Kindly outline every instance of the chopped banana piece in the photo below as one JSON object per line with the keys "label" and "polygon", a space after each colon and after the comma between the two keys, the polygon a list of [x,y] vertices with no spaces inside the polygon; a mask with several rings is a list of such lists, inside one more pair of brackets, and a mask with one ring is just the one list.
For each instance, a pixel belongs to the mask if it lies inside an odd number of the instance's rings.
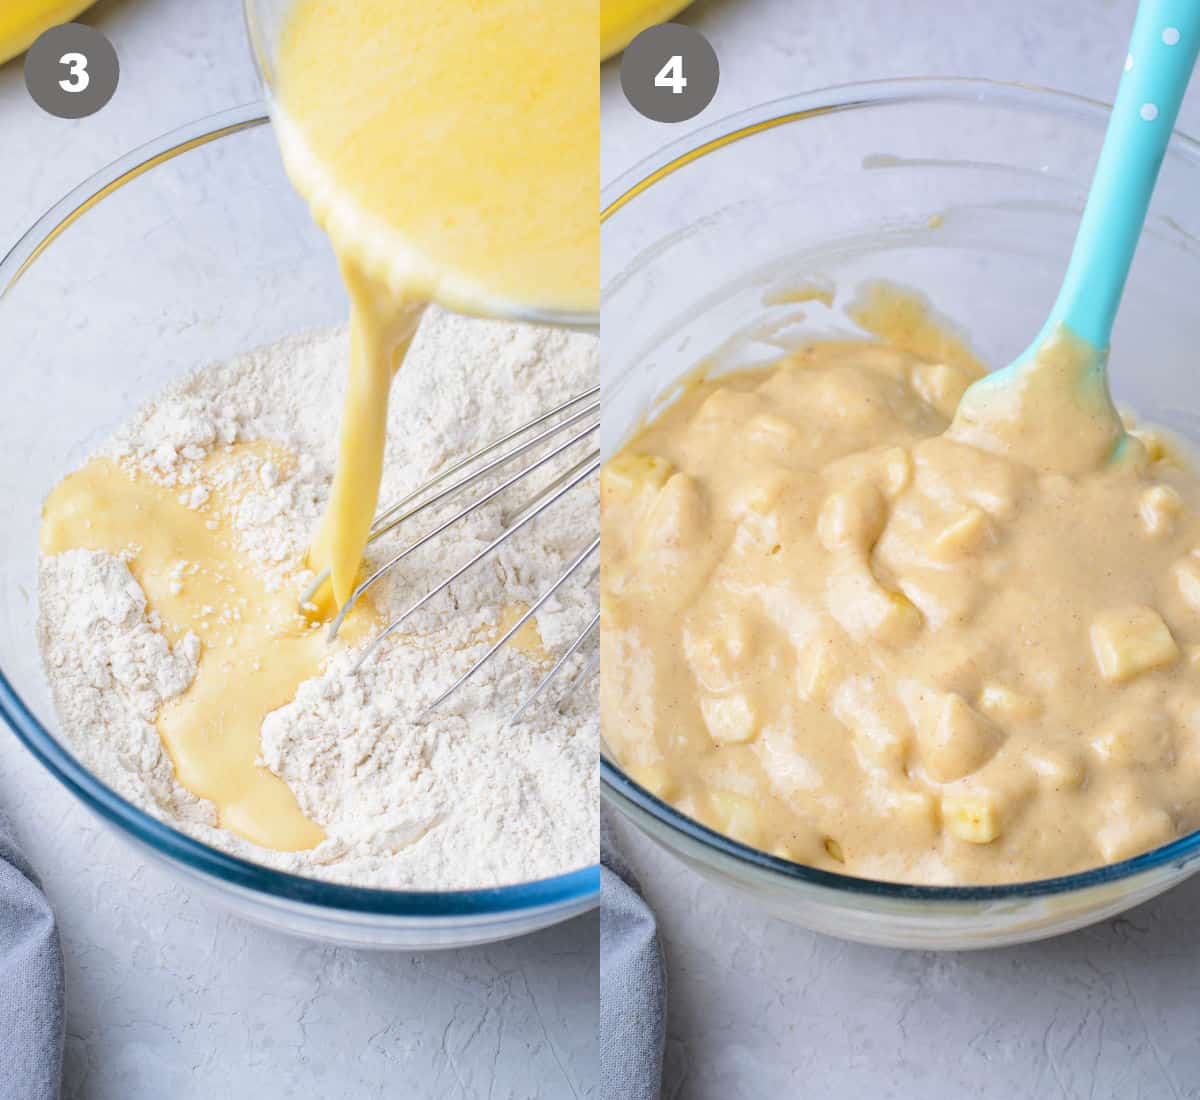
{"label": "chopped banana piece", "polygon": [[629,454],[617,456],[604,465],[600,477],[602,501],[621,499],[627,501],[637,497],[645,488],[660,489],[674,472],[674,466],[666,459],[652,455]]}
{"label": "chopped banana piece", "polygon": [[924,621],[920,611],[903,593],[889,591],[881,586],[864,563],[852,560],[843,563],[841,570],[834,573],[827,584],[826,599],[829,612],[849,635],[859,641],[874,638],[888,645],[897,645],[909,640],[921,627]]}
{"label": "chopped banana piece", "polygon": [[871,631],[874,637],[888,644],[899,644],[913,635],[923,625],[923,618],[919,610],[902,592],[884,592],[884,600],[881,606],[881,613],[872,625]]}
{"label": "chopped banana piece", "polygon": [[1033,696],[1017,692],[999,683],[991,682],[983,685],[978,698],[979,710],[998,723],[1007,724],[1030,719],[1039,716],[1043,709],[1040,700]]}
{"label": "chopped banana piece", "polygon": [[781,470],[770,470],[751,478],[735,492],[733,500],[733,515],[738,516],[753,513],[761,516],[769,514],[779,500],[787,481],[787,474]]}
{"label": "chopped banana piece", "polygon": [[803,700],[823,705],[827,700],[836,682],[836,659],[837,647],[827,639],[820,639],[806,647],[800,656],[797,672],[797,692]]}
{"label": "chopped banana piece", "polygon": [[1046,749],[1038,749],[1027,754],[1026,760],[1038,777],[1051,787],[1058,790],[1075,790],[1082,786],[1087,776],[1087,771],[1082,762],[1073,756]]}
{"label": "chopped banana piece", "polygon": [[938,804],[934,797],[927,792],[918,790],[897,790],[890,793],[887,804],[891,819],[910,836],[916,834],[932,836],[938,825]]}
{"label": "chopped banana piece", "polygon": [[697,419],[711,425],[723,422],[736,426],[739,430],[764,407],[762,399],[756,393],[726,388],[718,388],[706,397],[697,412]]}
{"label": "chopped banana piece", "polygon": [[753,740],[759,732],[759,720],[755,707],[743,693],[738,692],[730,695],[703,697],[700,701],[701,713],[711,736],[715,741],[728,744],[741,744]]}
{"label": "chopped banana piece", "polygon": [[940,363],[936,364],[922,363],[913,367],[910,378],[912,387],[923,400],[947,419],[952,418],[971,379],[960,369],[949,364]]}
{"label": "chopped banana piece", "polygon": [[1177,832],[1171,815],[1160,806],[1148,805],[1131,792],[1121,794],[1108,805],[1104,820],[1095,833],[1096,842],[1105,861],[1111,863],[1128,858],[1164,844],[1175,838]]}
{"label": "chopped banana piece", "polygon": [[799,431],[793,423],[777,415],[765,413],[755,417],[749,422],[748,429],[751,439],[774,447],[785,448],[793,447],[799,439]]}
{"label": "chopped banana piece", "polygon": [[1168,455],[1168,449],[1164,436],[1158,431],[1151,429],[1137,429],[1128,431],[1128,437],[1140,444],[1149,463],[1158,462]]}
{"label": "chopped banana piece", "polygon": [[704,689],[714,694],[727,691],[741,680],[754,645],[754,629],[749,617],[738,612],[728,611],[712,617],[699,617],[686,620],[681,633],[684,656],[693,674]]}
{"label": "chopped banana piece", "polygon": [[979,844],[992,843],[1000,834],[999,814],[995,802],[986,795],[978,794],[950,794],[943,797],[941,803],[941,813],[945,828],[953,836],[968,843]]}
{"label": "chopped banana piece", "polygon": [[730,791],[715,790],[710,792],[709,797],[716,815],[719,830],[731,838],[749,846],[755,846],[759,843],[762,833],[760,816],[754,801],[742,795]]}
{"label": "chopped banana piece", "polygon": [[1194,610],[1200,612],[1200,560],[1192,554],[1176,562],[1172,569],[1172,573],[1178,592],[1187,605]]}
{"label": "chopped banana piece", "polygon": [[744,514],[735,531],[732,547],[735,554],[742,557],[759,555],[774,556],[780,553],[783,548],[779,514],[774,510],[763,514],[751,511]]}
{"label": "chopped banana piece", "polygon": [[659,490],[638,529],[638,550],[653,552],[663,548],[677,552],[696,545],[702,538],[707,525],[707,505],[701,488],[695,480],[684,473],[675,472]]}
{"label": "chopped banana piece", "polygon": [[910,453],[902,446],[889,446],[853,454],[834,460],[825,467],[824,472],[831,483],[846,484],[857,482],[868,482],[877,485],[887,500],[893,501],[911,484],[913,473],[913,463]]}
{"label": "chopped banana piece", "polygon": [[955,559],[975,553],[994,540],[994,534],[987,516],[980,508],[972,507],[944,528],[934,540],[932,546],[934,555],[943,560]]}
{"label": "chopped banana piece", "polygon": [[678,792],[678,786],[674,777],[664,765],[660,764],[629,768],[629,775],[640,785],[658,798],[665,800],[672,799]]}
{"label": "chopped banana piece", "polygon": [[883,477],[882,488],[885,495],[889,500],[894,500],[907,488],[911,481],[913,469],[912,460],[908,451],[901,447],[892,447],[886,449],[881,456]]}
{"label": "chopped banana piece", "polygon": [[1090,632],[1093,653],[1102,678],[1111,683],[1121,683],[1153,670],[1173,663],[1179,655],[1178,647],[1161,616],[1152,608],[1141,604],[1105,610],[1094,619]]}
{"label": "chopped banana piece", "polygon": [[833,492],[825,499],[818,521],[818,535],[824,548],[830,552],[845,548],[852,548],[865,552],[871,549],[885,526],[887,518],[886,504],[879,490],[868,482],[861,482],[846,489]]}
{"label": "chopped banana piece", "polygon": [[1156,485],[1145,490],[1139,499],[1138,508],[1143,528],[1150,537],[1165,537],[1173,532],[1176,519],[1184,509],[1183,499],[1173,488],[1163,485]]}
{"label": "chopped banana piece", "polygon": [[1153,767],[1168,764],[1173,756],[1174,750],[1172,726],[1167,714],[1157,710],[1140,709],[1134,713],[1117,715],[1107,721],[1091,742],[1091,748],[1101,760],[1125,766]]}
{"label": "chopped banana piece", "polygon": [[940,783],[953,782],[977,770],[993,756],[1004,740],[1002,733],[988,718],[976,711],[958,694],[947,694],[936,704],[925,708],[928,718],[918,723],[917,738],[921,763],[932,779]]}

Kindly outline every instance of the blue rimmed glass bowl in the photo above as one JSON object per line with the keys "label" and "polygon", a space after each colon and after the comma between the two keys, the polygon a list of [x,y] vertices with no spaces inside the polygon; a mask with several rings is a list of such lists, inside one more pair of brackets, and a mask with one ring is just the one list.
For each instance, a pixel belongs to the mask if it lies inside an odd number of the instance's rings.
{"label": "blue rimmed glass bowl", "polygon": [[[924,291],[942,313],[962,324],[986,363],[1009,363],[1037,330],[1057,290],[1107,121],[1106,105],[1058,93],[982,81],[915,79],[836,88],[775,101],[702,129],[665,148],[605,188],[602,197],[602,446],[609,455],[675,380],[708,355],[719,365],[748,365],[778,357],[787,340],[855,329],[841,309],[861,282],[881,278]],[[778,859],[737,843],[688,818],[634,782],[604,747],[600,777],[605,798],[647,834],[712,881],[744,891],[782,918],[841,938],[929,950],[986,947],[1047,937],[1109,917],[1160,893],[1200,869],[1200,832],[1124,862],[1061,878],[987,887],[920,887],[829,873]],[[1200,443],[1200,315],[1194,301],[1200,266],[1200,145],[1177,133],[1168,155],[1113,339],[1112,374],[1116,397],[1144,416]],[[816,276],[837,286],[834,310],[766,293]]]}
{"label": "blue rimmed glass bowl", "polygon": [[[62,739],[34,637],[38,530],[42,500],[50,488],[106,439],[114,429],[180,374],[300,330],[340,322],[347,314],[346,300],[327,244],[285,178],[263,107],[254,104],[200,121],[134,151],[76,188],[34,225],[0,263],[0,347],[5,377],[0,413],[0,562],[0,712],[20,740],[82,804],[171,873],[252,920],[325,941],[372,947],[418,949],[481,943],[520,935],[593,909],[599,899],[599,869],[595,865],[540,881],[485,890],[418,892],[358,888],[282,873],[219,851],[163,824],[124,800],[82,766]],[[12,741],[0,751],[19,751]]]}

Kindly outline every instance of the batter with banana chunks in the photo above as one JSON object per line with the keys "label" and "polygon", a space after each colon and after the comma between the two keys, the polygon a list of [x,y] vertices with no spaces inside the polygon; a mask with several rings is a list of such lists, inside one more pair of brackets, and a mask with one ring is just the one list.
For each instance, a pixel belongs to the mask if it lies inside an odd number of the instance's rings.
{"label": "batter with banana chunks", "polygon": [[609,461],[603,473],[603,731],[618,759],[645,788],[717,831],[788,860],[861,876],[924,884],[998,883],[1051,877],[1125,859],[1200,827],[1200,476],[1162,435],[1120,418],[1065,335],[1045,346],[1021,387],[1008,387],[1002,408],[963,393],[981,370],[967,355],[936,362],[879,342],[817,342],[772,365],[696,380]]}

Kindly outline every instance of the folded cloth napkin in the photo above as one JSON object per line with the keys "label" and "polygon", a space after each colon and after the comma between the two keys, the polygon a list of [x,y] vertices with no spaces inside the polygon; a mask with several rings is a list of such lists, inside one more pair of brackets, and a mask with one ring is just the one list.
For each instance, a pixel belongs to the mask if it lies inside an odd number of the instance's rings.
{"label": "folded cloth napkin", "polygon": [[600,1048],[601,1100],[657,1100],[660,1095],[666,1022],[666,975],[654,915],[642,896],[636,878],[616,848],[614,831],[603,813],[601,829],[600,999]]}
{"label": "folded cloth napkin", "polygon": [[64,982],[62,956],[53,913],[35,875],[18,847],[9,820],[0,812],[0,1097],[24,1100],[58,1100],[64,1035]]}

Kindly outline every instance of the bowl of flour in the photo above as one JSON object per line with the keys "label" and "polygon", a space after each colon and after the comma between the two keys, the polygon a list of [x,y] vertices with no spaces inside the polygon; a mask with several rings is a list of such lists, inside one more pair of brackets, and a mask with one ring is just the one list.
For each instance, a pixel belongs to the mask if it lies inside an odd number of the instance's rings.
{"label": "bowl of flour", "polygon": [[[156,723],[192,686],[205,651],[194,636],[173,636],[135,575],[138,547],[37,552],[42,500],[63,477],[101,459],[164,491],[203,518],[222,486],[214,482],[214,456],[238,454],[241,479],[229,526],[241,563],[263,585],[283,592],[303,581],[305,549],[331,484],[347,351],[344,295],[325,243],[285,180],[261,113],[244,109],[205,121],[135,152],[77,190],[36,225],[0,265],[0,336],[16,381],[2,417],[13,462],[0,485],[6,577],[0,612],[0,710],[19,736],[79,800],[159,861],[253,918],[324,939],[381,946],[449,946],[518,934],[588,909],[598,900],[595,685],[533,707],[516,723],[507,718],[595,613],[595,581],[564,586],[535,616],[537,646],[506,647],[468,684],[427,716],[428,704],[487,650],[508,608],[530,605],[578,551],[577,540],[595,525],[595,487],[574,491],[429,606],[353,673],[363,638],[331,645],[319,668],[262,721],[257,765],[284,783],[322,839],[303,850],[281,851],[245,839],[181,779]],[[595,336],[469,318],[432,310],[393,386],[382,501],[397,500],[459,458],[593,384],[599,373]],[[519,499],[474,514],[388,576],[371,600],[376,621],[384,624],[501,533]],[[385,561],[420,530],[374,546],[367,567]],[[115,181],[120,184],[69,226],[71,210]]]}

